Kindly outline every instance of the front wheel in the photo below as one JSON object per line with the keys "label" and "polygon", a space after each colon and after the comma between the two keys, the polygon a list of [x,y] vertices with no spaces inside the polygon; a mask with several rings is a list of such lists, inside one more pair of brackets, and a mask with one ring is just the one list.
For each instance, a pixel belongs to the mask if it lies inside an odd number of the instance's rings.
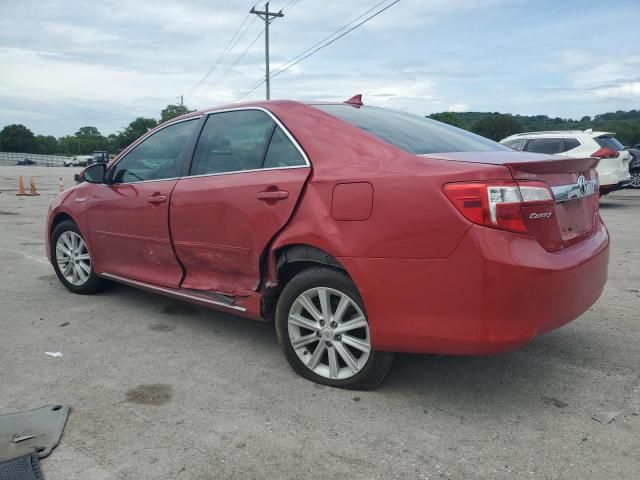
{"label": "front wheel", "polygon": [[97,276],[93,270],[91,255],[79,229],[73,221],[67,220],[57,225],[54,229],[51,238],[51,256],[55,272],[59,279],[68,290],[80,294],[90,294],[98,292],[104,288],[105,280]]}
{"label": "front wheel", "polygon": [[305,270],[293,278],[283,289],[276,308],[276,329],[280,345],[291,367],[302,376],[316,382],[334,387],[354,389],[372,389],[380,384],[389,370],[393,354],[372,349],[368,321],[362,300],[354,284],[345,273],[329,268],[319,267]]}
{"label": "front wheel", "polygon": [[630,172],[631,178],[630,188],[632,188],[636,189],[640,188],[640,169],[637,169]]}

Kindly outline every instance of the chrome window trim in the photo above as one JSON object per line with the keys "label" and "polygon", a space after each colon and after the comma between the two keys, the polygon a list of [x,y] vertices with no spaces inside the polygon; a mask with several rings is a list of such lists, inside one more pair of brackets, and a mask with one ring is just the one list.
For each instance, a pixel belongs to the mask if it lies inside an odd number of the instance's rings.
{"label": "chrome window trim", "polygon": [[576,199],[585,198],[593,195],[597,193],[597,179],[592,179],[590,180],[586,180],[587,192],[583,193],[578,182],[572,184],[553,186],[551,188],[555,199],[555,203],[561,203]]}
{"label": "chrome window trim", "polygon": [[[175,120],[162,125],[161,128],[151,130],[145,134],[129,146],[113,164],[109,166],[108,171],[113,169],[137,147],[141,143],[152,136],[170,126],[189,121],[201,119],[205,114],[200,114],[191,117]],[[132,182],[118,183],[108,184],[111,185],[127,185],[153,182],[178,179],[181,177],[174,177],[170,178],[140,181]],[[100,185],[106,185],[105,183]]]}
{"label": "chrome window trim", "polygon": [[262,107],[251,106],[249,107],[240,107],[228,108],[220,110],[215,110],[204,112],[204,116],[237,111],[248,111],[255,110],[264,112],[275,122],[277,126],[281,128],[284,133],[301,155],[306,165],[299,165],[280,167],[261,168],[257,169],[243,170],[202,174],[196,175],[186,175],[180,179],[196,178],[243,173],[250,173],[262,171],[282,170],[287,169],[310,168],[311,164],[308,157],[295,138],[291,134],[281,121],[270,111]]}
{"label": "chrome window trim", "polygon": [[182,177],[170,177],[172,178],[168,178],[149,180],[145,180],[132,182],[107,184],[103,183],[99,184],[99,185],[108,187],[115,186],[134,185],[136,184],[151,183],[155,182],[168,181],[178,180]]}

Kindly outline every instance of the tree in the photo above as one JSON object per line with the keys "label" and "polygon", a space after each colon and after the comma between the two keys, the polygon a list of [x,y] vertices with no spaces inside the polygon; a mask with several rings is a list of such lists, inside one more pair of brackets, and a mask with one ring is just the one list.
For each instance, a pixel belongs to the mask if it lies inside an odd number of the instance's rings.
{"label": "tree", "polygon": [[36,146],[36,141],[33,132],[23,125],[19,124],[13,124],[4,127],[0,133],[0,150],[7,152],[15,152],[34,153]]}
{"label": "tree", "polygon": [[161,111],[161,116],[160,123],[164,122],[171,119],[190,112],[187,106],[181,105],[177,105],[169,104],[166,108]]}
{"label": "tree", "polygon": [[84,126],[86,127],[81,127],[75,134],[76,137],[100,137],[102,136],[96,127],[90,126]]}
{"label": "tree", "polygon": [[35,149],[35,153],[44,154],[56,154],[58,149],[58,142],[56,138],[52,136],[37,135],[35,138],[36,147]]}
{"label": "tree", "polygon": [[513,134],[522,132],[523,131],[521,123],[514,117],[508,114],[495,114],[483,118],[474,123],[471,129],[473,132],[496,141],[499,141],[504,138]]}
{"label": "tree", "polygon": [[458,116],[455,112],[444,112],[440,113],[436,113],[429,115],[429,118],[441,122],[457,127],[461,128],[462,124]]}
{"label": "tree", "polygon": [[583,116],[580,121],[583,122],[591,122],[591,117],[589,116]]}
{"label": "tree", "polygon": [[152,118],[138,117],[123,130],[118,135],[117,149],[121,149],[126,147],[136,140],[138,138],[157,125],[157,121]]}

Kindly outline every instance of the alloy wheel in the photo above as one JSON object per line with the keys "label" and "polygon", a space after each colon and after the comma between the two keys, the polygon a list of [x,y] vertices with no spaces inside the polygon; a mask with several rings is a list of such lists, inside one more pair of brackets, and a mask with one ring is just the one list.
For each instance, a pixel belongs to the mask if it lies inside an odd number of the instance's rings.
{"label": "alloy wheel", "polygon": [[633,188],[640,188],[640,170],[631,173],[631,181],[630,186]]}
{"label": "alloy wheel", "polygon": [[332,288],[318,287],[306,291],[299,295],[293,303],[288,316],[288,331],[291,344],[298,357],[306,367],[318,375],[330,379],[348,379],[360,372],[366,364],[371,352],[371,348],[368,323],[366,317],[355,301],[346,294]]}
{"label": "alloy wheel", "polygon": [[66,281],[75,286],[81,286],[87,282],[91,273],[91,259],[86,245],[81,236],[72,231],[64,231],[58,238],[56,245],[56,260],[59,270]]}

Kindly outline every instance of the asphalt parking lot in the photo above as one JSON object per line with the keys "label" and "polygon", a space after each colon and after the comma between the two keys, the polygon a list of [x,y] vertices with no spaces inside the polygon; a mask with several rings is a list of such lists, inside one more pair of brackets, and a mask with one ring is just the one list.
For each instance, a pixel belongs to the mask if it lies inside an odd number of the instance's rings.
{"label": "asphalt parking lot", "polygon": [[[380,389],[372,392],[344,391],[316,385],[293,374],[279,350],[272,326],[202,309],[119,285],[90,298],[71,294],[59,283],[45,257],[43,236],[45,212],[62,176],[68,188],[76,168],[4,167],[0,167],[0,411],[5,412],[61,402],[72,408],[60,446],[41,464],[47,480],[101,479],[345,478],[358,479],[425,478],[640,479],[640,191],[617,192],[602,199],[601,212],[613,238],[608,285],[600,301],[577,321],[537,339],[519,351],[488,358],[398,355],[390,376]],[[15,197],[17,176],[33,174],[40,197]],[[616,415],[612,423],[599,423],[592,416]],[[63,352],[62,358],[49,358],[44,352]]]}

